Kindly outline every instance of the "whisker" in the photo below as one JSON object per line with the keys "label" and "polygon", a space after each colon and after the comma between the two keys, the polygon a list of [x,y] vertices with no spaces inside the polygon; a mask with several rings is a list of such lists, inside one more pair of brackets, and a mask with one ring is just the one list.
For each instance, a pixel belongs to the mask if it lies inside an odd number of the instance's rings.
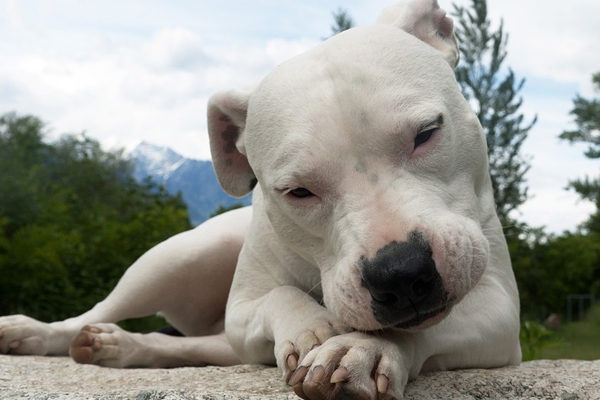
{"label": "whisker", "polygon": [[313,287],[309,289],[306,293],[309,294],[318,287],[322,286],[321,283],[322,285],[322,280],[318,280],[320,281],[316,283]]}

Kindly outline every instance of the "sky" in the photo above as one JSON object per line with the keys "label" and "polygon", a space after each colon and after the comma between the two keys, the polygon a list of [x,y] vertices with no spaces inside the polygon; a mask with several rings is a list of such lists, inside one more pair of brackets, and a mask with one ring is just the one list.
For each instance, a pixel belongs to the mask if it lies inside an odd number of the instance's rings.
{"label": "sky", "polygon": [[[258,81],[281,62],[320,43],[331,32],[332,12],[343,6],[359,26],[373,23],[382,9],[394,0],[310,0],[296,1],[266,0],[172,0],[168,1],[150,0],[0,0],[0,114],[11,111],[38,116],[45,122],[50,140],[64,133],[85,133],[110,148],[117,147],[133,148],[142,141],[170,147],[188,158],[210,159],[206,123],[206,103],[211,94],[224,89],[243,87]],[[530,158],[531,168],[526,176],[531,197],[514,216],[520,220],[554,233],[575,229],[595,208],[591,203],[579,200],[575,192],[564,190],[569,181],[583,176],[598,176],[598,162],[584,158],[585,145],[571,145],[557,138],[561,131],[575,128],[570,111],[576,94],[589,98],[600,95],[592,90],[591,74],[600,70],[600,0],[572,0],[568,2],[553,0],[488,0],[488,10],[494,29],[502,18],[509,40],[505,65],[527,81],[522,91],[524,120],[538,119],[521,152]],[[468,6],[469,0],[439,1],[440,6],[450,12],[453,3]]]}

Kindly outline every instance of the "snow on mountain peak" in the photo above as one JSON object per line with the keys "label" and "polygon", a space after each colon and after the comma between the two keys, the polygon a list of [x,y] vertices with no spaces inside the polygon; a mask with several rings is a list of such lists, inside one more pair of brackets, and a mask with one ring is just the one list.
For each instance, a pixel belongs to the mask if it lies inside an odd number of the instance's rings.
{"label": "snow on mountain peak", "polygon": [[174,194],[181,193],[183,199],[187,206],[192,224],[196,225],[204,221],[221,205],[226,207],[241,203],[247,206],[252,201],[250,196],[240,199],[236,199],[229,196],[222,190],[215,175],[211,162],[185,158],[171,149],[151,144],[143,141],[129,154],[134,162],[134,177],[138,183],[149,177],[155,182],[164,186],[169,193]]}
{"label": "snow on mountain peak", "polygon": [[131,154],[138,162],[138,168],[142,169],[145,174],[161,179],[164,181],[169,177],[171,173],[175,170],[185,161],[184,157],[169,148],[162,147],[145,142],[141,142],[133,151]]}

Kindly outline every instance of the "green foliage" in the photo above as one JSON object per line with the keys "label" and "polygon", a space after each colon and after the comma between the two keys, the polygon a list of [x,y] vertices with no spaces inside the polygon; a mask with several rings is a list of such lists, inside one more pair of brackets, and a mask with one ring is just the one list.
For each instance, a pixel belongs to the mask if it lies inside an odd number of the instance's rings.
{"label": "green foliage", "polygon": [[245,207],[242,203],[234,203],[234,204],[228,207],[226,207],[221,204],[218,207],[214,212],[210,214],[210,218],[211,218],[229,211]]}
{"label": "green foliage", "polygon": [[353,20],[346,10],[342,8],[338,8],[338,11],[331,13],[334,19],[334,23],[331,28],[332,33],[330,37],[332,37],[346,30],[350,29],[354,27],[354,22]]}
{"label": "green foliage", "polygon": [[539,355],[544,348],[554,343],[555,342],[552,331],[549,330],[539,323],[534,321],[525,321],[522,325],[519,333],[522,350],[522,361],[528,361],[539,358]]}
{"label": "green foliage", "polygon": [[566,232],[559,236],[547,235],[540,229],[532,229],[524,225],[516,225],[508,229],[507,240],[515,274],[519,288],[522,314],[525,319],[543,319],[552,312],[565,313],[567,305],[567,295],[577,293],[588,293],[600,295],[600,236],[594,233],[585,234],[580,232],[574,233]]}
{"label": "green foliage", "polygon": [[530,166],[526,158],[520,154],[522,145],[535,122],[537,117],[528,124],[523,124],[524,118],[519,111],[523,99],[517,96],[524,84],[524,79],[518,80],[510,68],[505,72],[503,65],[506,55],[508,35],[504,33],[502,20],[498,29],[492,33],[488,17],[486,0],[471,0],[471,9],[455,5],[453,16],[457,17],[456,32],[461,54],[461,61],[456,70],[456,77],[464,96],[475,109],[477,116],[485,131],[488,147],[488,155],[490,163],[490,170],[497,210],[502,221],[508,221],[508,214],[526,201],[528,196],[524,177]]}
{"label": "green foliage", "polygon": [[[559,137],[572,143],[587,143],[589,146],[585,153],[585,156],[592,159],[600,158],[600,98],[590,99],[589,100],[577,95],[573,102],[574,106],[570,113],[575,117],[575,122],[577,129],[573,131],[564,131]],[[584,199],[589,200],[596,204],[597,210],[584,225],[584,227],[596,233],[600,233],[600,188],[600,178],[591,179],[586,176],[584,179],[580,179],[570,182],[569,187],[573,189]],[[595,87],[596,92],[600,93],[600,71],[592,76],[592,81]]]}
{"label": "green foliage", "polygon": [[[570,113],[574,116],[577,129],[573,131],[564,131],[559,137],[573,143],[581,142],[590,144],[585,154],[587,158],[600,158],[600,98],[592,99],[589,100],[577,95],[573,102],[574,106]],[[592,81],[597,92],[600,93],[600,72],[592,75]]]}
{"label": "green foliage", "polygon": [[181,198],[172,196],[150,181],[138,185],[131,176],[132,164],[119,152],[104,152],[97,142],[85,136],[65,136],[51,144],[44,142],[43,123],[36,117],[7,114],[0,117],[0,233],[0,307],[0,315],[23,313],[42,320],[60,320],[83,312],[105,297],[131,263],[152,246],[177,233],[190,228],[187,211]]}

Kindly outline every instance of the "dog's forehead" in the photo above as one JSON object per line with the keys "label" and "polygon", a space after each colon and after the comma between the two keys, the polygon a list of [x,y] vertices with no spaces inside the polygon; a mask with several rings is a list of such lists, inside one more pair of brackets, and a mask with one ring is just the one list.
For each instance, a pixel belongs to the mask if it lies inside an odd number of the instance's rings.
{"label": "dog's forehead", "polygon": [[[457,91],[453,72],[440,53],[411,35],[394,27],[381,25],[352,29],[337,35],[313,49],[280,65],[262,81],[250,98],[246,130],[246,147],[252,167],[260,174],[263,167],[272,170],[284,165],[292,159],[305,164],[312,158],[303,153],[319,154],[332,150],[359,149],[368,145],[367,152],[383,154],[387,151],[390,136],[409,132],[398,127],[414,126],[438,117],[440,111],[438,105],[443,104],[446,95]],[[381,132],[367,141],[364,134]],[[268,152],[271,156],[263,157]]]}
{"label": "dog's forehead", "polygon": [[[301,127],[308,122],[318,121],[338,112],[349,116],[361,118],[368,114],[373,115],[398,109],[398,104],[407,105],[423,100],[423,92],[430,103],[457,90],[452,70],[439,52],[410,34],[390,26],[376,25],[348,30],[337,35],[314,48],[281,64],[272,71],[259,85],[250,98],[248,114],[247,127],[253,134],[293,126]],[[369,108],[377,108],[377,112],[369,112]]]}
{"label": "dog's forehead", "polygon": [[446,74],[454,74],[439,52],[413,36],[397,28],[384,25],[375,25],[366,27],[350,29],[331,38],[312,49],[283,63],[272,71],[261,83],[256,93],[256,101],[266,100],[274,95],[283,98],[305,98],[311,95],[319,96],[319,92],[309,90],[315,85],[320,85],[321,92],[327,84],[332,89],[346,89],[350,87],[365,92],[366,96],[371,91],[393,84],[404,87],[403,91],[408,92],[411,86],[419,86],[419,91],[425,86],[443,85],[448,82]]}

